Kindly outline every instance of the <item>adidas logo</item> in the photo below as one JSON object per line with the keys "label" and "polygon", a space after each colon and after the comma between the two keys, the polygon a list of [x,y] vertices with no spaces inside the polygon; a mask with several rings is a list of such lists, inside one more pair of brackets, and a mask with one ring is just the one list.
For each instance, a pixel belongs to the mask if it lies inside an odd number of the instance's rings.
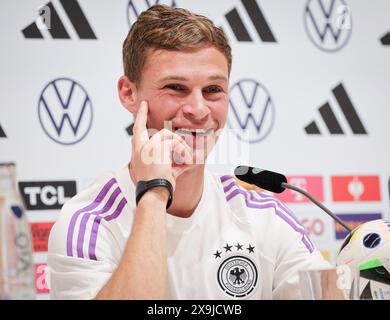
{"label": "adidas logo", "polygon": [[[36,21],[32,23],[22,30],[24,37],[28,39],[43,39],[42,29],[47,29],[53,39],[71,39],[71,38],[64,24],[64,20],[61,20],[60,15],[51,2],[49,2],[43,7],[41,7],[40,16]],[[97,39],[97,38],[77,0],[59,0],[70,22],[80,39]],[[42,24],[46,27],[38,27],[38,21],[40,17]]]}
{"label": "adidas logo", "polygon": [[[263,42],[277,42],[259,6],[255,0],[241,0],[241,2],[247,15],[252,23],[258,35]],[[246,27],[242,18],[246,14],[240,15],[238,9],[234,8],[226,14],[225,13],[225,17],[237,40],[241,42],[251,42],[253,41],[247,27]]]}
{"label": "adidas logo", "polygon": [[382,37],[381,36],[380,42],[381,40],[382,45],[390,45],[390,32],[389,32],[386,34]]}
{"label": "adidas logo", "polygon": [[0,138],[6,138],[7,137],[3,129],[2,128],[0,124]]}
{"label": "adidas logo", "polygon": [[[357,113],[341,82],[332,91],[335,98],[345,118],[353,133],[354,134],[368,134]],[[321,117],[330,133],[331,134],[345,134],[345,133],[330,105],[327,101],[326,103],[319,108],[319,112]],[[315,121],[313,121],[309,124],[305,128],[306,133],[310,135],[316,134],[317,135],[321,134],[321,132]]]}

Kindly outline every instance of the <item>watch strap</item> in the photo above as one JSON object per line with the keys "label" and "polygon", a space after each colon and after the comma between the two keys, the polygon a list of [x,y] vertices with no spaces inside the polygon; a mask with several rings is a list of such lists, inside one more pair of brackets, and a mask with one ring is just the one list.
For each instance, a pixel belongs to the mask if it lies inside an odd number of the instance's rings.
{"label": "watch strap", "polygon": [[136,204],[138,207],[138,204],[143,195],[149,190],[153,188],[160,187],[166,187],[169,192],[169,196],[166,207],[167,210],[170,206],[172,202],[173,198],[173,187],[169,180],[160,178],[158,179],[154,179],[146,181],[141,180],[137,183],[136,190]]}

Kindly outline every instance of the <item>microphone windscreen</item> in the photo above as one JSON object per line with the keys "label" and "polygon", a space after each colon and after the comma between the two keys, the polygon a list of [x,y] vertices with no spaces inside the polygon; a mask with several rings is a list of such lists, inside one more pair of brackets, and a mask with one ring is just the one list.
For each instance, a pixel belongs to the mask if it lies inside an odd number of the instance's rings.
{"label": "microphone windscreen", "polygon": [[280,185],[283,183],[287,183],[287,179],[284,175],[274,172],[257,168],[246,166],[239,166],[235,168],[234,174],[237,178],[241,180],[250,184],[253,184],[261,188],[275,193],[280,193],[286,189]]}

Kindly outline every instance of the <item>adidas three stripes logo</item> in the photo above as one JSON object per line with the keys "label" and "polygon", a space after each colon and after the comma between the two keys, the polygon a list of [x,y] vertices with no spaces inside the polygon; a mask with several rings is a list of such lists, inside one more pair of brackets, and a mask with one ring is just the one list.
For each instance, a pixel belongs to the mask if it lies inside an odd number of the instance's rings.
{"label": "adidas three stripes logo", "polygon": [[[263,42],[277,42],[259,6],[255,0],[240,0],[251,21],[258,35]],[[234,8],[228,12],[225,17],[237,40],[241,42],[253,42],[252,38],[241,17],[237,8]]]}
{"label": "adidas three stripes logo", "polygon": [[[335,98],[347,122],[351,129],[353,134],[361,134],[363,135],[368,134],[352,103],[342,83],[339,83],[332,91]],[[327,102],[319,108],[319,112],[321,117],[325,124],[330,134],[345,134],[333,110],[328,102]],[[320,130],[315,121],[313,121],[309,124],[305,128],[306,133],[310,135],[321,134]]]}
{"label": "adidas three stripes logo", "polygon": [[[59,1],[77,34],[80,39],[97,39],[95,34],[77,0],[59,0]],[[48,9],[48,14],[50,17],[50,26],[48,30],[53,39],[69,39],[71,38],[66,28],[57,11],[51,1],[45,5]],[[28,39],[43,39],[44,37],[35,21],[22,30],[24,37]]]}

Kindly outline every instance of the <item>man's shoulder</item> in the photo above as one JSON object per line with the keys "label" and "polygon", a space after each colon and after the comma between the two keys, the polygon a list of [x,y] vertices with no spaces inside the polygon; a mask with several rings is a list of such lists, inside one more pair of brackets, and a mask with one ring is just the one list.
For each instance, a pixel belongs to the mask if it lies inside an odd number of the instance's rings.
{"label": "man's shoulder", "polygon": [[232,209],[245,211],[251,214],[257,213],[268,214],[274,214],[274,208],[276,204],[280,204],[278,200],[270,194],[266,194],[256,187],[245,183],[241,181],[232,175],[223,175],[213,174],[214,180],[219,186],[225,200]]}
{"label": "man's shoulder", "polygon": [[70,199],[66,201],[61,210],[60,217],[71,214],[79,208],[86,208],[87,211],[94,207],[99,205],[103,201],[107,194],[112,192],[116,188],[118,187],[118,183],[114,172],[106,172],[89,185],[85,187]]}
{"label": "man's shoulder", "polygon": [[253,223],[259,222],[258,224],[271,226],[270,223],[272,223],[273,228],[287,229],[291,229],[301,234],[305,232],[304,228],[295,215],[284,203],[271,194],[254,186],[244,183],[232,175],[213,175],[218,178],[226,201],[231,209],[236,213],[240,213],[242,217],[244,215]]}
{"label": "man's shoulder", "polygon": [[225,199],[236,216],[247,222],[257,230],[261,234],[266,236],[265,240],[273,238],[286,243],[290,243],[293,241],[301,241],[309,252],[313,252],[314,246],[306,234],[305,228],[296,216],[287,205],[271,194],[264,191],[253,186],[243,183],[232,175],[221,175],[219,178]]}
{"label": "man's shoulder", "polygon": [[[83,253],[83,251],[89,252],[91,248],[94,249],[99,238],[107,236],[108,229],[117,229],[116,222],[122,218],[127,201],[118,181],[120,176],[112,172],[108,172],[99,178],[93,183],[66,202],[62,208],[60,213],[51,231],[49,241],[49,252],[66,253],[67,256],[74,256],[83,257],[90,253]],[[94,258],[95,254],[89,254]],[[114,233],[118,236],[118,232]]]}

